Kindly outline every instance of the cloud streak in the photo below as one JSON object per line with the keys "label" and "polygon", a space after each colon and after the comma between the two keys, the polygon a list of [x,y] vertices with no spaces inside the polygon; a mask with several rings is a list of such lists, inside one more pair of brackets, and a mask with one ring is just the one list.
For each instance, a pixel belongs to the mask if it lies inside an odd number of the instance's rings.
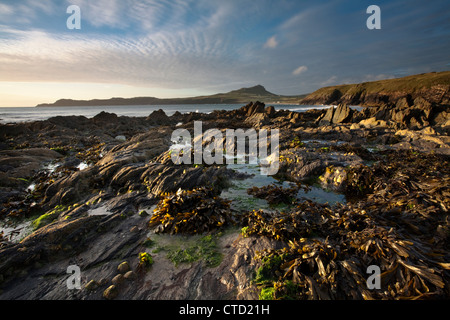
{"label": "cloud streak", "polygon": [[[148,0],[79,0],[61,1],[3,0],[0,7],[0,82],[51,82],[110,83],[158,88],[204,90],[205,94],[259,84],[279,94],[296,94],[310,92],[325,84],[336,84],[344,82],[392,77],[399,69],[408,74],[447,69],[450,44],[446,40],[450,35],[450,15],[440,0],[388,1],[380,0],[383,28],[380,32],[370,32],[365,26],[366,13],[364,4],[350,4],[346,1],[280,1],[275,4],[269,0],[253,1],[174,0],[170,1]],[[66,9],[71,3],[81,7],[82,30],[70,31],[66,29]]]}
{"label": "cloud streak", "polygon": [[308,67],[306,66],[301,66],[297,68],[291,73],[295,76],[297,76],[307,71],[308,69]]}

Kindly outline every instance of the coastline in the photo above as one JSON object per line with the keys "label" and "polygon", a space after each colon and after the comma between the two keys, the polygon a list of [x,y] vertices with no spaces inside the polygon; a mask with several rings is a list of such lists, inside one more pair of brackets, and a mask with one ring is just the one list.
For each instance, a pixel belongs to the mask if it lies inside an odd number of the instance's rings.
{"label": "coastline", "polygon": [[[299,112],[276,109],[257,102],[232,110],[222,111],[166,114],[163,110],[157,110],[145,117],[129,117],[103,112],[91,118],[80,116],[59,116],[40,121],[0,126],[0,199],[4,209],[0,213],[3,223],[26,223],[31,227],[22,239],[3,234],[0,252],[0,299],[252,299],[265,298],[348,299],[449,298],[448,247],[449,234],[450,138],[449,109],[439,105],[381,106],[356,110],[343,105]],[[192,130],[194,121],[202,121],[204,130],[212,128],[280,129],[280,170],[274,178],[278,183],[248,188],[244,182],[251,178],[246,170],[239,172],[225,165],[174,165],[170,158],[171,134],[177,128]],[[390,276],[383,285],[399,283],[395,289],[369,290],[366,285],[366,268],[375,264]],[[306,189],[314,187],[341,195],[346,200],[334,205],[312,200]],[[67,290],[67,266],[78,264],[82,273],[81,290]],[[177,220],[180,213],[197,212],[186,224],[171,225],[164,219],[165,215]],[[117,268],[125,262],[129,267],[124,273]]]}

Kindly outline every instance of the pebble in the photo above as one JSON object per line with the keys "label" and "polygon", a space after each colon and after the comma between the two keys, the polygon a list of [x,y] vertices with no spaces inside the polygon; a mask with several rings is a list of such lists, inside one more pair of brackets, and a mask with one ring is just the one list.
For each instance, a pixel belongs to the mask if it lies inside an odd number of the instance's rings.
{"label": "pebble", "polygon": [[122,262],[118,267],[118,272],[123,274],[124,273],[125,273],[130,270],[130,266],[129,266],[128,262],[124,261],[126,262]]}
{"label": "pebble", "polygon": [[137,278],[137,277],[136,273],[132,271],[127,271],[129,272],[125,273],[124,278],[127,280],[133,280]]}
{"label": "pebble", "polygon": [[139,212],[139,216],[143,217],[147,217],[149,215],[146,210],[143,210]]}
{"label": "pebble", "polygon": [[95,290],[98,286],[98,283],[94,280],[89,281],[85,286],[85,289],[91,291]]}
{"label": "pebble", "polygon": [[103,293],[103,297],[106,299],[110,300],[115,299],[118,295],[119,292],[118,289],[115,285],[112,285],[106,289]]}
{"label": "pebble", "polygon": [[121,274],[119,274],[115,276],[111,281],[113,284],[117,286],[121,284],[124,280],[124,276]]}

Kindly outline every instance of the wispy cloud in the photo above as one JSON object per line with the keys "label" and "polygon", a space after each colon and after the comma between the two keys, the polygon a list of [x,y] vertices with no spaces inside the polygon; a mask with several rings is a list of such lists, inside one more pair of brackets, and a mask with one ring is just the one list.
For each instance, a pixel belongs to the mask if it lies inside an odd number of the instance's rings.
{"label": "wispy cloud", "polygon": [[337,78],[338,77],[334,75],[332,76],[326,80],[320,83],[321,86],[327,86],[331,85],[336,84]]}
{"label": "wispy cloud", "polygon": [[269,38],[264,45],[264,48],[270,48],[272,49],[277,47],[278,46],[278,42],[276,38],[276,36],[273,36]]}
{"label": "wispy cloud", "polygon": [[295,69],[292,73],[293,75],[297,76],[301,74],[302,73],[306,72],[308,69],[308,67],[306,66],[299,66],[299,67]]}
{"label": "wispy cloud", "polygon": [[[445,40],[450,36],[450,14],[441,0],[415,1],[411,3],[405,0],[379,1],[383,16],[383,29],[378,32],[368,31],[365,25],[366,16],[364,5],[341,0],[312,2],[288,0],[274,2],[270,0],[253,1],[249,0],[64,0],[0,0],[0,81],[24,82],[110,83],[155,88],[223,91],[260,83],[280,94],[295,94],[313,91],[321,86],[341,83],[348,80],[364,81],[397,75],[395,70],[404,70],[408,74],[448,68],[449,42]],[[82,30],[71,31],[66,28],[67,5],[75,4],[81,7]]]}

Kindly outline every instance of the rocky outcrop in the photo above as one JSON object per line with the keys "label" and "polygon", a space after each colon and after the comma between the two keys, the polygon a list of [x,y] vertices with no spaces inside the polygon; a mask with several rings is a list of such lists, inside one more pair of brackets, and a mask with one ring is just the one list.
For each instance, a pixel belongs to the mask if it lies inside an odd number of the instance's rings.
{"label": "rocky outcrop", "polygon": [[[171,123],[170,119],[162,109],[158,109],[160,110],[154,111],[145,119],[154,125],[167,125]],[[175,115],[176,117],[179,115]]]}
{"label": "rocky outcrop", "polygon": [[[27,212],[18,210],[34,203],[40,216],[34,230],[21,241],[0,238],[0,299],[257,299],[262,292],[254,280],[260,266],[270,260],[258,259],[258,253],[289,247],[277,237],[277,232],[294,232],[299,225],[285,225],[286,217],[305,217],[295,221],[306,226],[311,223],[309,214],[294,211],[271,222],[264,221],[264,215],[255,217],[275,231],[262,236],[250,236],[244,232],[241,218],[248,210],[259,209],[259,203],[252,198],[244,209],[246,181],[231,181],[249,175],[236,172],[224,165],[189,164],[175,165],[171,159],[171,135],[175,128],[185,128],[192,133],[194,120],[203,120],[203,130],[214,128],[254,128],[280,129],[280,169],[277,176],[284,183],[315,184],[311,193],[323,192],[317,186],[352,195],[369,195],[370,188],[390,188],[375,195],[381,198],[365,207],[365,197],[359,202],[351,202],[346,209],[321,206],[342,229],[334,241],[356,231],[366,232],[364,224],[348,222],[358,214],[363,222],[369,217],[383,221],[379,226],[372,222],[371,226],[397,228],[397,215],[405,217],[414,214],[414,219],[399,227],[400,233],[408,229],[423,228],[431,231],[434,246],[442,248],[441,243],[448,240],[448,224],[443,212],[448,208],[446,163],[450,149],[448,134],[448,109],[424,98],[411,96],[389,103],[357,111],[343,104],[335,108],[302,112],[279,110],[257,102],[232,111],[167,115],[162,111],[156,111],[147,118],[127,118],[104,113],[90,119],[82,117],[58,118],[17,126],[0,126],[1,137],[0,168],[7,178],[19,168],[29,171],[28,164],[31,159],[40,165],[55,158],[62,168],[53,174],[40,172],[25,183],[35,182],[39,192],[25,192],[23,188],[8,186],[16,193],[5,198],[1,215],[28,218]],[[225,188],[235,188],[230,208],[236,227],[226,229],[217,222],[210,225],[224,232],[190,236],[178,235],[171,237],[157,234],[148,224],[156,204],[181,215],[161,215],[161,220],[194,215],[201,221],[219,221],[210,206]],[[206,256],[186,263],[174,264],[171,254],[191,253],[189,243],[196,249],[206,237],[214,237],[214,249],[219,257],[213,266]],[[178,193],[192,194],[198,187],[207,187],[210,193],[195,201],[195,208],[203,208],[206,213],[200,215],[189,207],[171,208],[172,203],[164,200]],[[67,268],[72,264],[81,268],[81,290],[67,290]],[[319,279],[321,265],[318,260],[322,251],[317,251],[318,256],[309,256],[318,266],[311,269],[299,259],[295,272],[302,278],[307,269],[314,277],[298,279]],[[324,220],[324,224],[313,225],[311,232],[298,239],[306,244],[323,242],[315,233],[328,223]],[[407,168],[410,163],[420,170],[421,186],[408,183],[416,170]],[[409,176],[391,174],[390,160],[394,160],[399,173],[409,169]],[[287,202],[299,211],[297,200],[306,195],[295,194]],[[152,256],[152,264],[143,266],[140,258],[144,252]],[[339,272],[339,277],[348,277],[344,271],[328,263],[326,270]],[[270,267],[269,273],[275,272],[274,282],[287,272]],[[81,170],[73,167],[89,159],[89,166]],[[305,212],[316,206],[312,200],[303,206]],[[415,192],[414,197],[396,191],[409,189]],[[49,150],[48,142],[62,142],[53,150]],[[387,206],[383,200],[385,196],[396,197]],[[315,288],[313,284],[304,282],[306,288]],[[436,274],[442,274],[442,268],[436,266]],[[311,212],[313,220],[321,215]],[[325,202],[333,197],[327,192]],[[127,139],[114,139],[121,134]],[[347,223],[352,232],[345,231]],[[380,181],[377,175],[386,176]],[[277,208],[267,207],[275,212]],[[428,169],[431,160],[433,167]]]}
{"label": "rocky outcrop", "polygon": [[439,105],[450,105],[450,71],[445,72],[421,74],[402,78],[348,85],[344,85],[322,88],[309,95],[300,101],[301,104],[310,105],[320,104],[331,105],[345,104],[352,105],[364,105],[371,106],[383,104],[395,104],[402,100],[406,99],[410,101],[414,101],[421,98],[429,103]]}
{"label": "rocky outcrop", "polygon": [[351,109],[346,105],[341,104],[336,107],[337,108],[333,107],[329,108],[326,113],[318,118],[317,121],[320,125],[338,124],[341,123],[351,122],[353,114],[353,110]]}

